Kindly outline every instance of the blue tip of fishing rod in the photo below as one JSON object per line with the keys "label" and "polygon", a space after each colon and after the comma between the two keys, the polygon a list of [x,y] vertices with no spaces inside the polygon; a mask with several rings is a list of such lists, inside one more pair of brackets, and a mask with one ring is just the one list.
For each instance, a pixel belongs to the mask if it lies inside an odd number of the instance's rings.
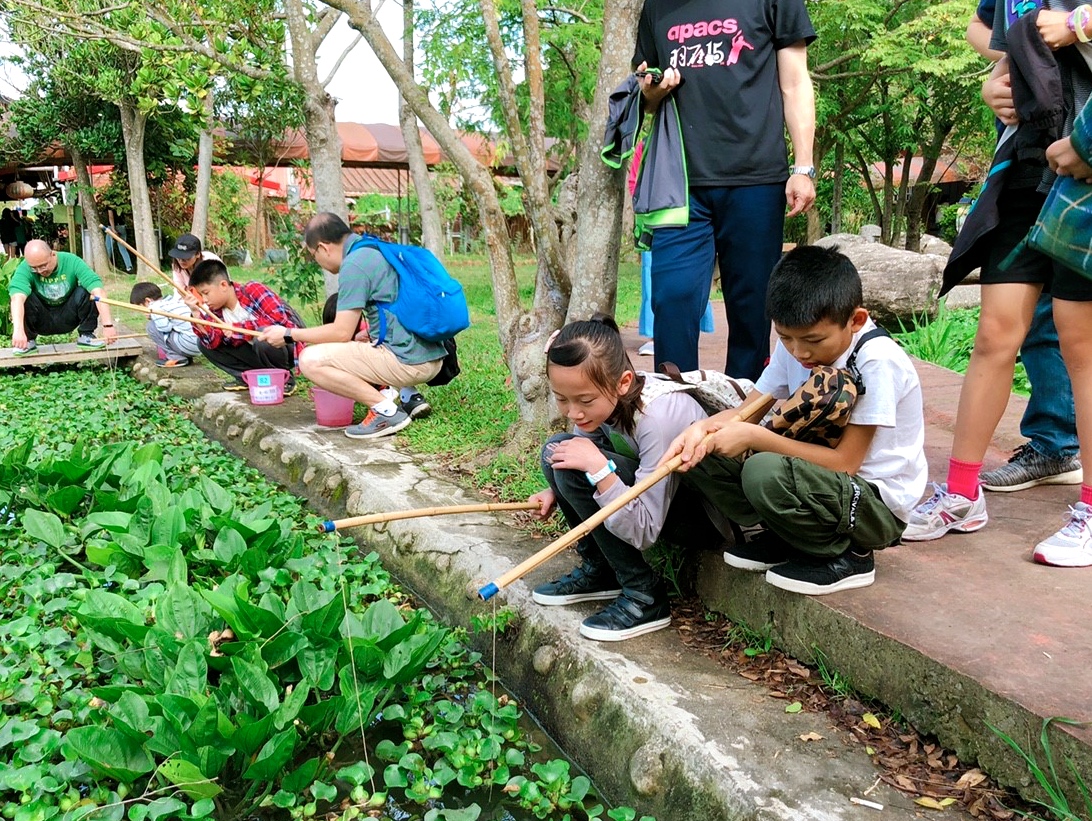
{"label": "blue tip of fishing rod", "polygon": [[322,532],[329,533],[336,531],[336,526],[333,520],[327,520],[322,523]]}
{"label": "blue tip of fishing rod", "polygon": [[499,587],[494,583],[492,582],[480,588],[478,592],[483,601],[487,601],[499,592]]}

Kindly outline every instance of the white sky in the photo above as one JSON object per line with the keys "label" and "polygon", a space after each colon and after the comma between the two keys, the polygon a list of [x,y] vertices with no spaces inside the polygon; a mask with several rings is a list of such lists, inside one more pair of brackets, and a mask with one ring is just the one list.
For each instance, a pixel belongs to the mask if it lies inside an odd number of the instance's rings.
{"label": "white sky", "polygon": [[[328,86],[328,90],[338,102],[335,115],[337,120],[346,122],[398,124],[398,96],[397,89],[367,44],[362,39],[339,67],[337,74]],[[320,78],[326,77],[340,55],[356,34],[343,19],[328,36],[319,52],[318,70]],[[5,58],[18,50],[7,43],[0,43],[0,94],[10,98],[20,96],[26,84],[24,75]],[[382,4],[378,17],[398,53],[401,54],[402,9],[400,4],[389,0]]]}

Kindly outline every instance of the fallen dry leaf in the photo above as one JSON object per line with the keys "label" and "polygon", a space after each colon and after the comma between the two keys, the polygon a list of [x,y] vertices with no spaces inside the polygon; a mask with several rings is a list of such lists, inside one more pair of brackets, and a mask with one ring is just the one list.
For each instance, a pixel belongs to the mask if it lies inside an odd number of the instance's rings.
{"label": "fallen dry leaf", "polygon": [[810,741],[814,741],[823,740],[824,736],[820,735],[819,733],[813,732],[808,732],[810,733],[803,734],[799,736],[799,739],[806,742]]}
{"label": "fallen dry leaf", "polygon": [[957,788],[967,788],[976,786],[986,780],[987,776],[980,770],[976,768],[962,774],[956,783]]}
{"label": "fallen dry leaf", "polygon": [[881,723],[875,715],[871,713],[865,713],[862,717],[863,723],[877,730],[881,729]]}

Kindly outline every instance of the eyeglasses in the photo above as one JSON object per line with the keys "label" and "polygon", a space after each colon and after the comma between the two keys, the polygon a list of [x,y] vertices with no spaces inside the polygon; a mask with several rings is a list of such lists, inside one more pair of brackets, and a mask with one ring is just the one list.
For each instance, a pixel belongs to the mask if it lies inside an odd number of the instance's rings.
{"label": "eyeglasses", "polygon": [[54,259],[52,253],[47,261],[41,265],[35,266],[28,263],[30,270],[34,273],[44,273],[48,271]]}

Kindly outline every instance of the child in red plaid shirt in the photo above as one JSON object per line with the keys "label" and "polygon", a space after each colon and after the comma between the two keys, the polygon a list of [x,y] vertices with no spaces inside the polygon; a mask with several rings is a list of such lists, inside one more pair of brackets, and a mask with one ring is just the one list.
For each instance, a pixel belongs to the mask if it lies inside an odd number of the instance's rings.
{"label": "child in red plaid shirt", "polygon": [[[303,323],[296,311],[264,284],[254,281],[243,284],[231,282],[226,266],[218,260],[206,260],[197,265],[190,278],[190,285],[219,320],[241,329],[256,330],[275,325],[290,329],[303,327]],[[289,370],[289,377],[285,387],[285,396],[295,391],[295,345],[276,347],[250,336],[231,332],[218,328],[194,324],[200,349],[211,362],[230,376],[223,386],[226,391],[245,391],[247,387],[241,376],[245,370],[276,368]],[[186,300],[195,316],[200,316],[198,296],[191,294]]]}

